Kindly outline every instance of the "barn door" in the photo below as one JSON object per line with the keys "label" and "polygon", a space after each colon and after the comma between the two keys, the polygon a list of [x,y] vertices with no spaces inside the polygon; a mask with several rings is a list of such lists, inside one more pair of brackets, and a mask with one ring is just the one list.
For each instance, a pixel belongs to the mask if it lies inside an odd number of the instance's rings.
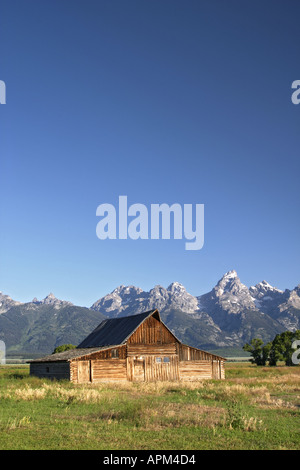
{"label": "barn door", "polygon": [[91,381],[91,370],[90,361],[78,361],[78,382],[81,383],[87,383]]}
{"label": "barn door", "polygon": [[221,379],[221,365],[220,361],[213,361],[212,364],[212,378],[215,379]]}
{"label": "barn door", "polygon": [[140,358],[138,359],[134,359],[133,364],[133,380],[136,381],[144,381],[145,379],[145,360],[144,358]]}
{"label": "barn door", "polygon": [[174,355],[168,356],[151,356],[147,357],[146,366],[146,373],[147,381],[166,381],[179,380],[179,372],[178,357]]}

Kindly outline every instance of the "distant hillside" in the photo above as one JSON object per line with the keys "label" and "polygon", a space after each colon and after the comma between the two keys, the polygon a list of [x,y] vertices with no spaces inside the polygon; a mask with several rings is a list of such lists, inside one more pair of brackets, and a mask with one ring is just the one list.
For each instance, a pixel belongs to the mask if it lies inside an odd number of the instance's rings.
{"label": "distant hillside", "polygon": [[87,308],[70,305],[63,305],[59,307],[49,304],[43,304],[28,303],[12,307],[7,312],[0,315],[0,338],[6,342],[7,354],[48,354],[52,352],[56,346],[70,343],[76,345],[80,343],[105,317],[100,313]]}

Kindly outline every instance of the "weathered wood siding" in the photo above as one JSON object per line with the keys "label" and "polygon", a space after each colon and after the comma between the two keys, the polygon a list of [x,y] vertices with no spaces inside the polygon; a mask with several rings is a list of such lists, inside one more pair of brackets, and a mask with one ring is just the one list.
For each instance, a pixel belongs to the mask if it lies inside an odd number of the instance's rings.
{"label": "weathered wood siding", "polygon": [[145,381],[145,371],[144,358],[140,359],[133,357],[128,357],[126,363],[127,376],[127,380],[136,382]]}
{"label": "weathered wood siding", "polygon": [[177,344],[178,352],[180,361],[201,360],[206,360],[210,361],[214,358],[211,354],[201,350],[185,345],[181,344]]}
{"label": "weathered wood siding", "polygon": [[225,379],[225,374],[224,361],[218,360],[214,360],[212,363],[212,378],[215,379]]}
{"label": "weathered wood siding", "polygon": [[39,377],[43,377],[53,379],[66,379],[70,380],[70,364],[67,362],[54,362],[52,363],[43,362],[39,363],[30,363],[30,374]]}
{"label": "weathered wood siding", "polygon": [[179,380],[178,357],[176,350],[176,344],[172,335],[168,336],[168,340],[173,342],[162,344],[158,340],[161,336],[157,330],[156,333],[148,336],[148,338],[153,340],[157,339],[157,343],[144,344],[128,343],[127,348],[127,378],[131,381],[156,381]]}
{"label": "weathered wood siding", "polygon": [[71,372],[70,376],[73,383],[95,383],[104,381],[119,380],[126,380],[127,376],[126,367],[126,359],[95,359],[97,360],[84,361],[80,360],[72,361],[70,368]]}
{"label": "weathered wood siding", "polygon": [[[143,357],[138,358],[129,356],[127,359],[127,380],[136,382],[143,381],[149,382],[158,381],[168,381],[179,380],[178,356],[175,355],[163,356],[148,355]],[[164,362],[164,358],[167,358],[168,362]]]}
{"label": "weathered wood siding", "polygon": [[128,344],[127,347],[127,357],[135,356],[152,355],[165,355],[176,354],[176,344],[174,343],[171,343],[167,344]]}
{"label": "weathered wood siding", "polygon": [[78,383],[78,361],[74,361],[76,360],[70,362],[70,380],[75,383]]}
{"label": "weathered wood siding", "polygon": [[[167,356],[168,362],[164,362],[164,357],[148,356],[145,357],[145,381],[168,381],[179,380],[178,356],[177,355]],[[157,359],[161,359],[161,362],[157,362]]]}
{"label": "weathered wood siding", "polygon": [[87,360],[77,361],[77,379],[79,383],[87,383],[91,382],[91,361]]}
{"label": "weathered wood siding", "polygon": [[125,359],[126,357],[126,344],[121,346],[112,347],[105,349],[89,354],[85,355],[87,356],[82,356],[73,360],[77,361],[87,360],[106,359],[111,359],[117,350],[118,358],[121,359]]}
{"label": "weathered wood siding", "polygon": [[145,320],[129,338],[126,344],[159,344],[174,343],[175,339],[171,333],[159,320],[152,316]]}
{"label": "weathered wood siding", "polygon": [[191,361],[179,361],[179,375],[181,380],[191,380],[208,379],[212,379],[212,362],[204,360],[195,360]]}
{"label": "weathered wood siding", "polygon": [[182,344],[177,344],[177,348],[179,356],[179,364],[180,378],[184,380],[209,379],[224,379],[225,377],[224,361],[221,360],[216,356],[204,351]]}
{"label": "weathered wood siding", "polygon": [[126,359],[112,359],[110,360],[95,360],[91,361],[91,375],[92,383],[114,380],[114,381],[125,380],[127,379],[126,363]]}

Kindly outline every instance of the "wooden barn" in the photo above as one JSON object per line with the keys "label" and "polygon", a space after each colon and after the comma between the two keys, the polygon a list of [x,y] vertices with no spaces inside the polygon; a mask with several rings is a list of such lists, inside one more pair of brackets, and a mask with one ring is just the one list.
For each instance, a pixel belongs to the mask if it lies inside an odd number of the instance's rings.
{"label": "wooden barn", "polygon": [[94,383],[106,381],[167,381],[213,379],[225,379],[224,358],[181,343],[161,320],[158,310],[153,310],[141,314],[113,319],[104,320],[77,348],[30,361],[30,374],[35,376],[59,379],[68,379],[74,383]]}

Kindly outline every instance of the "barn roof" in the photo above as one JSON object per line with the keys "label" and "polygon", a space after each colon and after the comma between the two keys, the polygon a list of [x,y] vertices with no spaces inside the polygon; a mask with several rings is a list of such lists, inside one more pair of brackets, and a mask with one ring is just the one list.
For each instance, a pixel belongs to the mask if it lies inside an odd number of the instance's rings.
{"label": "barn roof", "polygon": [[129,316],[103,320],[78,346],[78,348],[88,348],[118,345],[124,344],[126,341],[148,317],[155,314],[158,320],[160,320],[160,316],[158,310],[152,310],[139,314]]}
{"label": "barn roof", "polygon": [[[98,347],[94,348],[76,348],[65,351],[58,353],[48,355],[38,359],[34,359],[27,362],[32,363],[37,362],[35,363],[46,362],[67,362],[72,360],[78,358],[103,350],[108,349],[107,347]],[[118,345],[114,346],[118,348]]]}

